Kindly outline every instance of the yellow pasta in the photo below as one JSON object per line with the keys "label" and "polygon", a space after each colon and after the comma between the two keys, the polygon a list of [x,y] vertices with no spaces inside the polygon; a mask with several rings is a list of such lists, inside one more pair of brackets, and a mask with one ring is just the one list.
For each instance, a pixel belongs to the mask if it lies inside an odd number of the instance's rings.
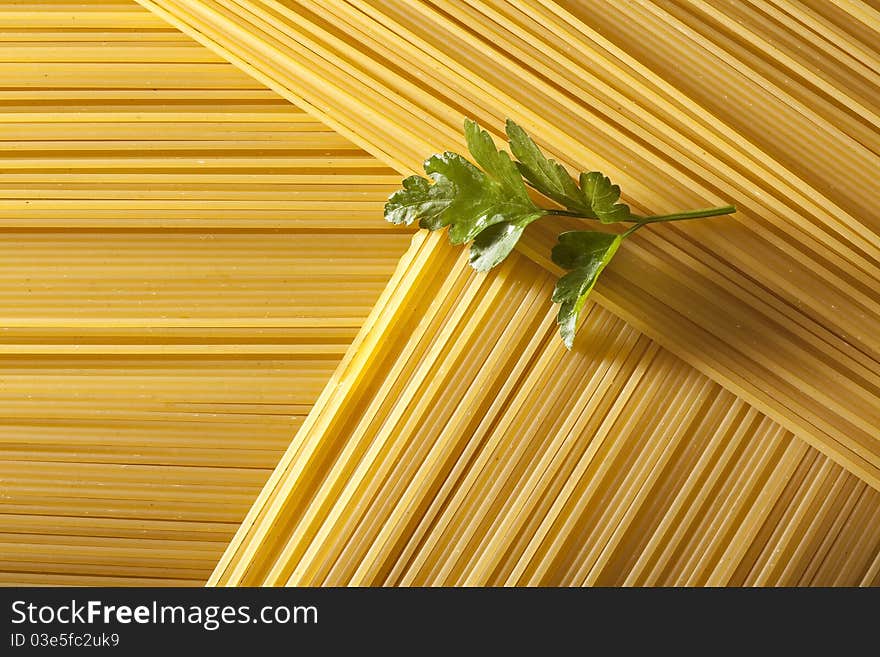
{"label": "yellow pasta", "polygon": [[236,528],[353,337],[409,241],[409,235],[375,219],[399,176],[392,170],[133,2],[0,4],[0,103],[0,227],[2,231],[0,373],[0,585],[198,585],[204,583]]}
{"label": "yellow pasta", "polygon": [[[873,195],[880,144],[878,13],[863,2],[600,2],[167,0],[105,0],[95,3],[0,4],[0,167],[0,227],[6,234],[0,277],[2,309],[0,584],[499,585],[654,586],[880,585],[880,237]],[[408,233],[381,221],[383,199],[433,151],[462,150],[461,122],[467,115],[499,136],[504,117],[512,117],[567,167],[607,171],[638,210],[657,212],[735,201],[738,215],[638,233],[602,277],[571,354],[559,345],[550,297],[557,270],[546,255],[566,219],[532,226],[516,253],[489,275],[475,274],[442,234]]]}
{"label": "yellow pasta", "polygon": [[[502,339],[487,324],[494,315],[468,311],[435,320],[389,356],[387,345],[411,335],[416,317],[439,308],[467,268],[460,258],[439,291],[426,283],[425,272],[445,271],[455,252],[435,235],[414,246],[246,520],[210,581],[220,584],[744,583],[773,559],[790,557],[792,566],[761,582],[794,583],[817,547],[832,541],[833,521],[805,526],[811,491],[860,479],[880,487],[878,328],[878,234],[870,191],[877,150],[876,53],[868,36],[874,26],[863,3],[848,7],[856,22],[821,3],[627,3],[510,1],[348,3],[142,0],[153,10],[405,174],[416,172],[424,155],[447,148],[463,149],[459,125],[466,114],[497,134],[505,116],[511,116],[571,168],[604,170],[631,194],[631,205],[656,212],[735,201],[741,211],[734,218],[645,234],[620,255],[596,292],[597,301],[707,378],[746,403],[728,423],[691,433],[684,428],[708,390],[692,370],[681,396],[662,400],[639,388],[631,408],[619,397],[606,423],[574,404],[562,416],[573,413],[601,436],[570,453],[573,470],[550,469],[546,483],[523,479],[511,510],[492,505],[489,488],[455,493],[464,474],[489,439],[469,425],[450,435],[453,414],[429,424],[431,407],[501,421],[470,389],[493,389],[467,369],[490,355],[452,337],[482,334],[487,345]],[[554,366],[517,352],[502,364],[484,362],[496,387],[519,367],[547,384]],[[546,255],[562,222],[532,229],[520,252],[556,274]],[[656,436],[628,480],[614,461],[596,471],[596,453],[634,459],[628,436]],[[499,321],[514,333],[552,335],[552,317],[536,309]],[[532,454],[547,432],[514,424],[506,454]],[[444,530],[455,548],[425,547],[434,507],[452,514]],[[792,536],[776,555],[762,548],[770,516]],[[675,452],[700,439],[712,450],[694,457],[695,471],[676,464]],[[870,531],[851,567],[869,569],[879,545]],[[674,432],[651,433],[651,412],[668,407]],[[642,520],[665,530],[640,547],[632,530]],[[523,286],[540,284],[546,274],[519,261]],[[806,463],[820,463],[793,492],[787,480]],[[510,282],[504,269],[489,275],[485,295]],[[573,358],[582,367],[595,356],[586,343]],[[877,502],[873,492],[859,499],[867,515]],[[597,516],[596,505],[610,504],[609,516]],[[653,386],[674,376],[661,368]],[[844,568],[841,561],[828,558],[827,569]],[[740,452],[722,448],[735,437]]]}
{"label": "yellow pasta", "polygon": [[[262,492],[210,582],[223,585],[672,585],[813,584],[837,577],[848,567],[847,584],[865,583],[880,539],[875,526],[854,519],[856,512],[874,513],[880,501],[877,492],[762,414],[595,305],[585,316],[580,347],[570,354],[559,343],[543,303],[552,280],[519,257],[497,272],[502,281],[448,271],[451,262],[422,269],[422,295],[402,301],[419,320],[376,316],[370,332],[378,332],[374,348],[350,352]],[[840,531],[853,523],[869,534],[853,558],[850,551],[862,535]],[[361,379],[356,357],[372,357],[368,377]],[[862,494],[841,508],[850,490]],[[424,244],[412,258],[424,256]]]}
{"label": "yellow pasta", "polygon": [[[631,192],[633,205],[659,212],[736,200],[740,213],[722,224],[674,227],[639,237],[597,293],[600,302],[873,484],[880,485],[880,452],[876,438],[880,390],[877,368],[878,301],[869,284],[880,276],[876,213],[869,199],[876,159],[877,134],[850,107],[876,112],[877,99],[866,79],[876,56],[863,40],[866,62],[831,56],[804,45],[820,62],[809,71],[743,21],[725,20],[731,38],[716,25],[720,10],[701,4],[682,9],[635,2],[610,13],[603,3],[447,3],[243,2],[144,0],[145,4],[309,110],[402,172],[415,171],[427,153],[461,145],[462,110],[497,132],[504,116],[512,116],[563,161],[579,168],[600,168]],[[537,228],[523,250],[545,266],[552,230]],[[793,16],[785,24],[793,49],[814,39]],[[405,58],[409,72],[418,71],[419,85],[394,64],[395,57]],[[864,81],[860,88],[825,81],[847,76]],[[796,83],[782,86],[779,70]]]}

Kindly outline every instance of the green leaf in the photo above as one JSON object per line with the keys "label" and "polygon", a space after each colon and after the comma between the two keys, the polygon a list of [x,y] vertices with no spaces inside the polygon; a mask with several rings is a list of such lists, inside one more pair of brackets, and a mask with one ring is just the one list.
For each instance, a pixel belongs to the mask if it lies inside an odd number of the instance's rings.
{"label": "green leaf", "polygon": [[608,177],[598,172],[590,172],[588,173],[581,173],[579,178],[581,188],[595,215],[602,223],[611,223],[623,221],[633,220],[629,207],[625,204],[617,202],[620,196],[620,190],[619,186],[612,184]]}
{"label": "green leaf", "polygon": [[525,229],[525,225],[505,221],[488,227],[476,236],[471,247],[469,261],[472,267],[478,271],[486,271],[494,267],[505,259],[514,248]]}
{"label": "green leaf", "polygon": [[432,217],[420,218],[420,227],[432,230],[436,230],[448,225],[450,229],[450,241],[454,244],[459,244],[470,240],[486,226],[482,225],[493,215],[492,208],[494,199],[490,192],[488,181],[484,173],[459,154],[450,151],[428,157],[424,165],[425,170],[435,183],[430,187],[449,202],[443,211]]}
{"label": "green leaf", "polygon": [[[518,170],[506,152],[498,150],[489,134],[472,121],[466,120],[465,133],[470,153],[483,171],[457,153],[447,152],[434,155],[426,160],[424,167],[433,184],[415,175],[403,180],[403,188],[391,194],[385,206],[385,218],[394,223],[411,223],[418,219],[420,227],[435,230],[449,225],[449,237],[453,245],[475,240],[470,263],[479,270],[485,270],[495,266],[509,254],[527,225],[545,214],[532,202]],[[503,226],[481,237],[482,233],[496,225]]]}
{"label": "green leaf", "polygon": [[403,188],[393,193],[389,198],[385,205],[384,213],[386,220],[396,224],[411,224],[415,219],[429,223],[449,206],[451,199],[447,194],[442,193],[442,188],[436,188],[430,185],[427,179],[420,176],[410,176],[402,181]]}
{"label": "green leaf", "polygon": [[620,192],[619,187],[611,183],[609,178],[598,172],[581,173],[579,177],[579,187],[564,167],[553,159],[546,158],[535,143],[520,126],[508,119],[505,127],[510,143],[511,150],[518,160],[518,166],[522,176],[528,180],[536,190],[560,204],[572,212],[590,218],[595,218],[604,223],[609,223],[634,220],[626,204],[618,203]]}
{"label": "green leaf", "polygon": [[593,231],[569,231],[558,236],[558,244],[552,249],[552,259],[558,265],[571,271],[559,279],[554,290],[552,301],[561,305],[556,318],[565,347],[572,349],[578,317],[599,275],[615,254],[625,236]]}
{"label": "green leaf", "polygon": [[506,125],[506,131],[512,152],[519,161],[518,168],[523,177],[530,182],[535,189],[571,211],[582,215],[593,216],[592,208],[581,190],[566,169],[555,160],[546,158],[535,143],[520,126],[508,118]]}
{"label": "green leaf", "polygon": [[536,209],[529,196],[519,171],[507,153],[496,148],[493,140],[489,133],[481,129],[476,122],[466,119],[464,124],[466,141],[470,152],[474,159],[497,185],[511,203],[520,204]]}
{"label": "green leaf", "polygon": [[[469,260],[472,267],[479,271],[489,270],[504,260],[517,244],[527,226],[545,214],[573,215],[608,223],[627,221],[635,224],[620,235],[591,231],[575,231],[562,234],[552,252],[553,262],[570,271],[557,281],[552,299],[560,304],[557,320],[565,347],[572,349],[578,317],[598,277],[613,257],[624,239],[646,224],[729,214],[736,210],[732,205],[647,217],[632,215],[628,206],[620,201],[620,188],[601,172],[580,173],[576,181],[560,163],[546,157],[523,129],[508,118],[506,131],[515,163],[506,152],[497,149],[491,135],[471,120],[465,120],[464,127],[466,140],[471,156],[478,166],[459,154],[447,151],[430,157],[423,163],[428,179],[413,175],[402,181],[402,188],[390,195],[385,206],[385,219],[397,224],[410,224],[417,220],[422,228],[435,230],[449,226],[449,239],[454,245],[472,241]],[[537,207],[532,201],[523,179],[527,180],[535,190],[566,208],[562,210]]]}

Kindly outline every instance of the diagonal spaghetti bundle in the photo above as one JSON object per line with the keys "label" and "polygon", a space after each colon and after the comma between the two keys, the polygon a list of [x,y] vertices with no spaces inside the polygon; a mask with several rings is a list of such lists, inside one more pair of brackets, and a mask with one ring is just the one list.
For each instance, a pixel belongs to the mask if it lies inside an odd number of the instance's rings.
{"label": "diagonal spaghetti bundle", "polygon": [[510,115],[572,169],[602,169],[634,195],[626,200],[642,211],[661,212],[734,200],[741,212],[722,226],[668,227],[634,241],[597,290],[597,300],[628,323],[593,307],[583,341],[568,360],[545,341],[554,327],[546,299],[549,263],[541,258],[558,229],[536,227],[520,250],[540,267],[521,258],[484,278],[475,278],[460,255],[437,236],[420,236],[405,256],[358,337],[256,502],[211,579],[216,584],[664,584],[876,584],[880,562],[876,525],[880,477],[878,347],[878,220],[870,192],[878,153],[876,24],[861,3],[779,2],[658,4],[579,2],[319,2],[141,0],[146,5],[406,175],[433,151],[462,149],[459,125],[464,114],[497,131]]}
{"label": "diagonal spaghetti bundle", "polygon": [[[467,255],[448,253],[446,262],[431,262],[429,240],[421,237],[388,286],[383,311],[374,315],[358,349],[347,355],[253,507],[210,581],[224,585],[694,585],[877,584],[880,493],[596,305],[587,311],[582,332],[586,339],[570,354],[558,341],[543,301],[553,279],[520,256],[502,264],[494,278],[452,267]],[[407,307],[412,314],[395,313],[394,307]]]}
{"label": "diagonal spaghetti bundle", "polygon": [[[511,116],[560,160],[580,170],[601,169],[633,195],[627,200],[641,210],[657,212],[737,201],[739,215],[718,225],[671,227],[637,238],[597,291],[600,303],[869,482],[880,486],[880,396],[877,281],[880,241],[871,191],[877,164],[877,52],[872,47],[871,26],[828,4],[759,3],[725,11],[704,3],[680,7],[631,2],[611,12],[605,3],[583,2],[564,7],[550,2],[426,2],[352,3],[146,0],[142,2],[404,173],[414,172],[427,153],[461,148],[460,125],[464,113],[499,132],[505,116]],[[544,266],[552,229],[537,227],[521,250]]]}

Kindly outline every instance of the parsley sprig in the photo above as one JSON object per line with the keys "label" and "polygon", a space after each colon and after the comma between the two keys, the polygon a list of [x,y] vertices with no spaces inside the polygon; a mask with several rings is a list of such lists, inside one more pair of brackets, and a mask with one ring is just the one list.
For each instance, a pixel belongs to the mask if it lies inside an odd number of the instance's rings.
{"label": "parsley sprig", "polygon": [[[471,242],[469,262],[477,271],[485,271],[495,267],[508,256],[529,224],[547,215],[571,216],[605,224],[632,223],[628,229],[619,233],[590,230],[569,231],[561,234],[551,253],[553,262],[569,271],[558,280],[551,301],[560,304],[557,320],[563,342],[568,349],[572,349],[578,317],[600,274],[609,263],[625,239],[647,224],[710,217],[736,212],[733,205],[663,215],[643,216],[632,213],[628,205],[620,201],[620,188],[601,172],[580,173],[576,181],[561,164],[546,157],[523,129],[508,118],[505,127],[514,161],[505,151],[497,149],[491,136],[474,121],[466,120],[464,126],[467,145],[476,166],[461,155],[449,151],[430,156],[423,165],[428,177],[411,176],[403,180],[402,187],[390,196],[385,206],[385,218],[395,224],[419,222],[420,227],[434,231],[449,226],[449,237],[452,244]],[[540,207],[532,200],[527,185],[563,208]]]}

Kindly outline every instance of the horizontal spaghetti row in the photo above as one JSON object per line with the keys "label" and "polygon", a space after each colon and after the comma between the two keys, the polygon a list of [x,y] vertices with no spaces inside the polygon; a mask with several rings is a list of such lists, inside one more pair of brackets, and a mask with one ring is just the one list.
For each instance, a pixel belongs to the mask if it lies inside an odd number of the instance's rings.
{"label": "horizontal spaghetti row", "polygon": [[374,220],[398,175],[368,154],[131,1],[93,3],[0,3],[0,169],[0,226],[3,260],[0,278],[0,585],[202,585],[356,332],[409,241],[409,234]]}

